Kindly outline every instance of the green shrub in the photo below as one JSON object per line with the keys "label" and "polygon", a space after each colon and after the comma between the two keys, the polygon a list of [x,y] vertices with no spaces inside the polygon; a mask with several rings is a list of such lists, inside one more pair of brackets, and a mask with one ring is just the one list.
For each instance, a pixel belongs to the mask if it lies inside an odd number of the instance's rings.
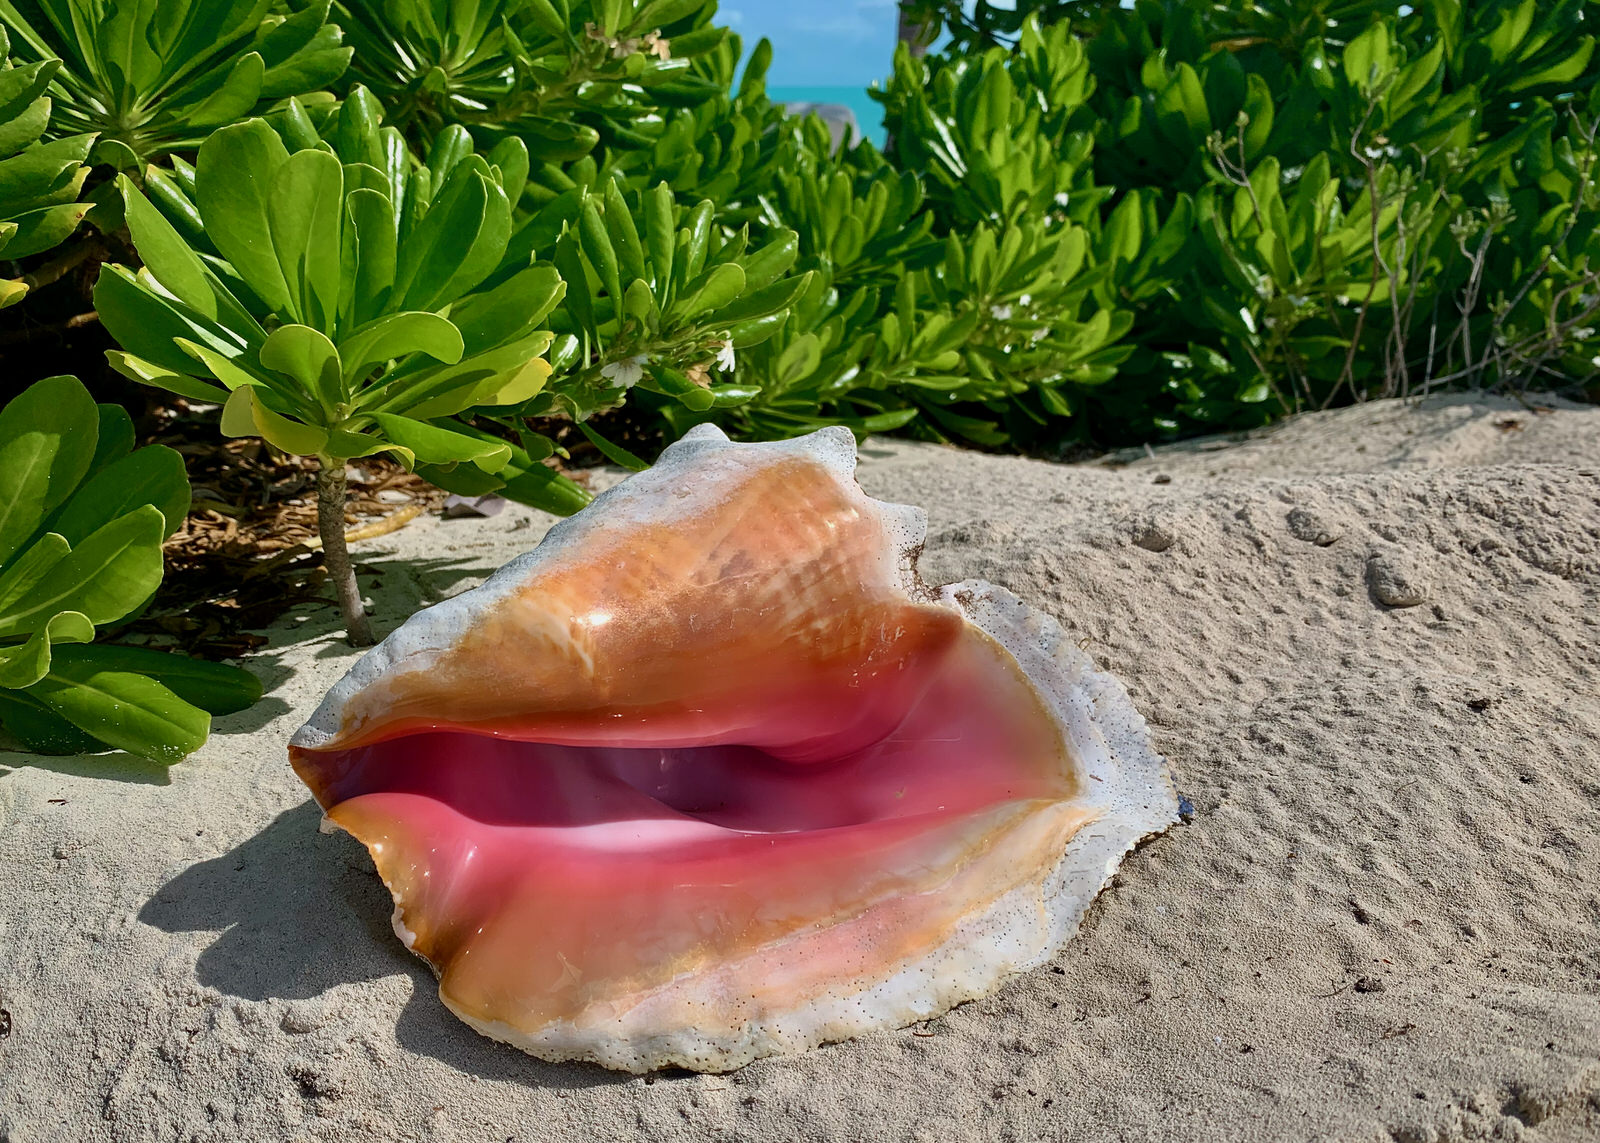
{"label": "green shrub", "polygon": [[[40,143],[50,123],[52,100],[43,93],[60,67],[60,60],[44,59],[18,66],[8,58],[9,42],[4,26],[0,26],[0,257],[11,261],[46,251],[64,241],[76,229],[91,205],[76,201],[89,170],[82,165],[96,137],[91,133]],[[31,286],[26,278],[0,280],[0,310],[23,300]]]}
{"label": "green shrub", "polygon": [[[1132,338],[1139,346],[1106,396],[1122,435],[1256,424],[1287,411],[1457,381],[1517,384],[1577,377],[1593,371],[1590,320],[1595,315],[1593,139],[1597,108],[1583,93],[1593,89],[1592,38],[1578,36],[1580,3],[1423,4],[1406,13],[1396,4],[1185,5],[1144,0],[1131,11],[1109,12],[1088,42],[1099,85],[1094,101],[1099,179],[1124,189],[1106,224],[1110,234],[1130,198],[1182,215],[1192,194],[1196,227],[1188,271],[1169,288],[1141,299]],[[1119,293],[1139,293],[1139,276],[1132,267],[1114,275]]]}
{"label": "green shrub", "polygon": [[[527,168],[526,151],[513,138],[486,160],[459,126],[439,133],[426,165],[413,163],[397,131],[378,127],[381,112],[372,96],[358,87],[329,124],[329,145],[295,102],[278,128],[256,118],[218,130],[201,146],[190,187],[161,180],[167,210],[194,223],[187,237],[124,176],[119,179],[131,235],[145,266],[140,272],[109,264],[96,286],[96,309],[123,349],[109,354],[115,367],[134,379],[223,405],[223,433],[259,436],[286,452],[317,457],[325,550],[356,642],[370,639],[343,543],[344,462],[384,451],[443,472],[463,463],[494,474],[512,462],[510,447],[440,422],[465,408],[521,403],[543,388],[550,368],[540,357],[551,341],[542,321],[566,287],[552,267],[528,265],[486,286],[506,255],[512,232],[511,204]],[[587,501],[578,486],[541,466],[518,475],[542,481],[544,506],[571,512]]]}
{"label": "green shrub", "polygon": [[95,160],[135,172],[168,152],[195,150],[212,130],[253,114],[286,97],[319,91],[343,73],[352,52],[341,46],[341,29],[327,23],[328,0],[310,3],[289,14],[271,0],[0,0],[0,13],[20,57],[31,61],[62,60],[49,91],[55,100],[51,130],[56,135],[99,134]]}
{"label": "green shrub", "polygon": [[512,135],[524,141],[535,164],[569,162],[584,157],[602,143],[608,148],[648,145],[639,121],[654,118],[660,108],[692,107],[716,94],[716,87],[690,69],[690,61],[722,45],[729,33],[709,24],[715,5],[701,0],[391,0],[387,3],[347,3],[339,6],[357,52],[351,74],[377,94],[391,123],[424,140],[450,125],[465,125],[483,145]]}
{"label": "green shrub", "polygon": [[208,734],[211,715],[242,710],[261,696],[259,682],[242,670],[142,648],[94,642],[99,632],[143,608],[162,579],[162,541],[177,529],[189,507],[190,494],[182,457],[161,445],[135,449],[132,423],[119,406],[97,405],[82,384],[70,376],[40,380],[0,411],[0,726],[30,749],[47,753],[72,753],[115,748],[169,764],[200,747]]}

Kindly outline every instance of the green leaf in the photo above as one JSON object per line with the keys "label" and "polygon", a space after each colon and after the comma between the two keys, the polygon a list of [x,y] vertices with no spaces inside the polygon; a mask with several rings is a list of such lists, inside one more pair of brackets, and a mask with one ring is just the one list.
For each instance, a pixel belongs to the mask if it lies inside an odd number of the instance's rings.
{"label": "green leaf", "polygon": [[552,372],[551,364],[538,357],[530,357],[523,366],[499,375],[492,388],[480,387],[474,394],[474,404],[489,407],[519,405],[529,400],[543,389]]}
{"label": "green leaf", "polygon": [[1585,35],[1579,42],[1575,49],[1564,58],[1536,71],[1519,76],[1505,87],[1507,94],[1513,94],[1535,87],[1551,83],[1569,84],[1585,73],[1594,51],[1594,37]]}
{"label": "green leaf", "polygon": [[101,403],[96,406],[99,419],[95,452],[88,469],[90,475],[97,473],[109,464],[124,457],[133,451],[135,443],[135,433],[131,418],[120,405]]}
{"label": "green leaf", "polygon": [[604,194],[605,202],[605,225],[618,261],[620,282],[631,282],[645,278],[647,273],[644,251],[632,215],[616,181],[607,181]]}
{"label": "green leaf", "polygon": [[182,700],[214,715],[226,715],[247,709],[261,699],[262,684],[254,674],[238,667],[191,658],[182,654],[140,647],[111,644],[98,644],[91,646],[62,648],[56,660],[77,669],[81,666],[144,675],[161,683]]}
{"label": "green leaf", "polygon": [[50,197],[65,190],[68,197],[75,197],[75,180],[81,180],[82,165],[94,136],[84,135],[31,146],[16,156],[0,160],[0,204],[8,208],[7,213],[33,205],[51,205]]}
{"label": "green leaf", "polygon": [[691,322],[704,315],[715,313],[740,296],[745,286],[745,272],[735,263],[723,263],[712,268],[686,286],[683,295],[672,307],[671,317],[683,322]]}
{"label": "green leaf", "polygon": [[668,298],[672,277],[676,232],[674,196],[667,183],[659,183],[644,195],[647,246],[654,273],[655,296],[664,304]]}
{"label": "green leaf", "polygon": [[1343,57],[1344,70],[1349,81],[1362,92],[1367,92],[1382,83],[1393,68],[1393,58],[1388,25],[1382,21],[1375,21],[1362,33],[1346,45]]}
{"label": "green leaf", "polygon": [[125,220],[140,256],[148,270],[164,288],[201,315],[229,326],[240,332],[260,332],[260,327],[249,313],[216,277],[162,213],[145,198],[126,175],[118,175],[116,184],[124,203]]}
{"label": "green leaf", "polygon": [[158,293],[148,274],[137,277],[125,267],[109,263],[102,268],[95,287],[94,301],[101,320],[125,353],[166,371],[179,374],[193,372],[193,362],[177,343],[183,339],[203,344],[218,352],[238,353],[239,341],[216,324]]}
{"label": "green leaf", "polygon": [[204,127],[214,126],[239,119],[254,109],[261,96],[267,66],[258,52],[249,52],[236,60],[223,84],[188,114],[187,119],[190,125]]}
{"label": "green leaf", "polygon": [[647,373],[661,392],[671,395],[691,411],[702,412],[711,408],[716,400],[708,387],[697,385],[684,373],[659,363],[651,363],[647,368]]}
{"label": "green leaf", "polygon": [[114,622],[144,603],[159,585],[162,573],[161,545],[167,524],[161,510],[148,503],[109,522],[92,533],[51,568],[49,576],[20,597],[0,617],[0,636],[32,633],[60,611],[79,611],[97,626]]}
{"label": "green leaf", "polygon": [[24,692],[82,731],[112,747],[164,764],[174,763],[203,745],[210,728],[210,715],[184,701],[163,684],[136,672],[101,666],[91,657],[74,661],[58,655],[48,675]]}
{"label": "green leaf", "polygon": [[347,384],[354,384],[376,365],[414,353],[422,353],[447,364],[454,364],[461,359],[464,349],[463,337],[455,323],[439,314],[417,311],[410,311],[381,317],[357,329],[341,340],[340,355],[344,362],[344,377]]}
{"label": "green leaf", "polygon": [[400,415],[377,413],[372,415],[388,439],[410,451],[420,463],[434,464],[469,461],[486,472],[494,472],[504,467],[511,457],[511,449],[508,443],[490,441],[441,428],[436,425]]}
{"label": "green leaf", "polygon": [[70,545],[63,536],[53,532],[46,532],[30,545],[15,559],[9,562],[0,576],[0,616],[7,614],[17,601],[29,593],[70,551]]}
{"label": "green leaf", "polygon": [[85,475],[94,456],[98,434],[99,415],[92,397],[77,378],[62,376],[38,381],[0,411],[0,567],[18,550],[50,512],[67,499]]}
{"label": "green leaf", "polygon": [[821,362],[821,346],[816,334],[808,333],[796,338],[777,359],[774,370],[776,378],[785,387],[795,385],[816,371]]}
{"label": "green leaf", "polygon": [[523,383],[522,373],[532,360],[548,348],[550,336],[546,331],[536,331],[526,336],[467,357],[455,364],[436,366],[420,375],[408,376],[380,384],[367,392],[372,398],[364,406],[374,411],[404,414],[416,419],[428,420],[457,413],[475,404],[483,403],[502,389]]}
{"label": "green leaf", "polygon": [[1157,121],[1168,140],[1175,145],[1187,148],[1199,147],[1211,130],[1212,125],[1203,87],[1194,69],[1187,63],[1180,63],[1175,70],[1171,80],[1156,97],[1155,106]]}
{"label": "green leaf", "polygon": [[343,168],[337,157],[321,150],[303,150],[290,155],[286,163],[274,174],[268,206],[269,233],[290,300],[286,311],[294,320],[329,334],[334,328],[340,290],[341,232],[343,209]]}
{"label": "green leaf", "polygon": [[15,229],[12,237],[4,243],[4,258],[17,259],[54,248],[73,233],[86,215],[93,209],[93,202],[71,202],[22,213],[11,218]]}
{"label": "green leaf", "polygon": [[331,418],[338,405],[349,398],[342,377],[340,352],[324,333],[305,325],[291,324],[281,326],[271,332],[261,346],[258,355],[262,367],[286,374],[299,383],[310,398],[320,403]]}
{"label": "green leaf", "polygon": [[105,525],[142,505],[154,504],[164,518],[163,539],[173,534],[182,524],[191,504],[191,491],[183,457],[173,449],[159,444],[142,448],[113,462],[87,480],[50,524],[52,531],[61,535],[70,544],[77,545]]}
{"label": "green leaf", "polygon": [[484,174],[485,164],[476,156],[462,162],[433,201],[418,227],[401,241],[395,288],[400,307],[409,310],[434,310],[455,300],[484,280],[504,256],[511,232],[510,205],[500,187]]}
{"label": "green leaf", "polygon": [[207,403],[223,404],[228,398],[227,390],[186,374],[176,373],[119,350],[107,350],[106,359],[116,371],[135,381],[166,389],[186,398]]}
{"label": "green leaf", "polygon": [[0,689],[0,725],[29,751],[49,755],[87,754],[105,750],[105,745],[77,728],[25,693]]}
{"label": "green leaf", "polygon": [[649,463],[621,446],[609,441],[585,422],[578,422],[578,426],[588,440],[608,459],[619,466],[635,471],[644,471],[650,467]]}
{"label": "green leaf", "polygon": [[559,516],[570,516],[588,505],[594,497],[568,477],[545,465],[535,463],[526,469],[506,469],[501,474],[505,481],[500,493],[507,498]]}
{"label": "green leaf", "polygon": [[94,625],[81,612],[65,611],[54,615],[24,643],[17,646],[0,648],[0,688],[23,689],[39,681],[50,670],[53,644],[91,642],[95,636]]}
{"label": "green leaf", "polygon": [[792,230],[785,229],[777,232],[775,237],[759,250],[747,256],[742,263],[745,279],[744,289],[750,291],[762,289],[779,279],[794,264],[799,250],[798,235]]}
{"label": "green leaf", "polygon": [[348,194],[346,204],[349,226],[353,228],[356,264],[350,307],[350,321],[364,323],[379,314],[392,293],[397,264],[398,222],[390,197],[369,188],[355,188]]}
{"label": "green leaf", "polygon": [[[242,358],[218,352],[208,347],[184,338],[177,338],[174,344],[195,360],[205,365],[229,391],[244,387],[269,384],[268,379],[257,375],[241,364]],[[285,397],[293,393],[287,386],[283,386]]]}
{"label": "green leaf", "polygon": [[277,173],[289,162],[289,154],[278,134],[262,119],[253,119],[217,130],[201,146],[197,157],[195,199],[212,242],[271,312],[287,311],[291,303],[291,289],[276,251],[269,216],[269,203]]}
{"label": "green leaf", "polygon": [[465,346],[464,356],[470,357],[510,341],[522,339],[548,315],[566,291],[566,284],[553,266],[540,264],[528,267],[490,290],[470,295],[451,307],[450,320],[460,331]]}
{"label": "green leaf", "polygon": [[623,295],[617,256],[598,207],[593,197],[586,197],[579,208],[579,240],[584,255],[594,269],[615,305],[620,308]]}
{"label": "green leaf", "polygon": [[233,391],[224,407],[221,420],[221,431],[228,436],[259,436],[284,452],[297,455],[315,455],[321,452],[328,442],[328,432],[324,428],[295,421],[276,412],[262,402],[254,385],[242,385]]}

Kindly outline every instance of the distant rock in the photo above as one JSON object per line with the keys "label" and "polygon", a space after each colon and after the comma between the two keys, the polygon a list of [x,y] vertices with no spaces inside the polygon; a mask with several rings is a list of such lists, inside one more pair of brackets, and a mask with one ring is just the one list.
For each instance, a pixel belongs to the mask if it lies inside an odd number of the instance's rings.
{"label": "distant rock", "polygon": [[853,145],[863,138],[859,123],[853,110],[845,104],[801,101],[783,103],[786,112],[798,116],[815,114],[827,124],[832,138],[832,148],[836,152],[844,145]]}

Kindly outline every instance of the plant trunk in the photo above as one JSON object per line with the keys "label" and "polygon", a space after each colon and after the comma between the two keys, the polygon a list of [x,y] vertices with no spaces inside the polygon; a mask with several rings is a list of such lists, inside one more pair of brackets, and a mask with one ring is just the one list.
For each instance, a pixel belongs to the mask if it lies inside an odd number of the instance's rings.
{"label": "plant trunk", "polygon": [[906,43],[912,56],[918,58],[925,56],[928,46],[925,36],[925,27],[922,21],[911,12],[907,3],[902,0],[898,12],[897,36],[900,42]]}
{"label": "plant trunk", "polygon": [[354,647],[370,646],[375,642],[370,623],[365,611],[345,538],[346,477],[343,461],[321,457],[319,461],[317,484],[319,530],[323,544],[324,560],[345,621],[348,641]]}

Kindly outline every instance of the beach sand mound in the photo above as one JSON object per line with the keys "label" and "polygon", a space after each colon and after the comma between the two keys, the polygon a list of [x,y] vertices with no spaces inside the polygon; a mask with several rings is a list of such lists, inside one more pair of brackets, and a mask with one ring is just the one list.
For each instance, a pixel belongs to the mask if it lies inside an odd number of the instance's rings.
{"label": "beach sand mound", "polygon": [[[870,494],[929,508],[928,580],[986,577],[1055,615],[1129,688],[1193,808],[1192,818],[1134,853],[1055,962],[930,1024],[755,1065],[729,1076],[619,1076],[583,1066],[551,1066],[476,1036],[437,1003],[432,977],[389,932],[389,900],[356,842],[317,831],[318,814],[285,762],[284,741],[352,658],[331,630],[331,608],[296,611],[251,664],[274,689],[257,710],[223,720],[205,750],[169,772],[120,759],[0,759],[0,1143],[94,1140],[1161,1140],[1542,1141],[1576,1143],[1600,1134],[1600,409],[1453,397],[1410,408],[1391,401],[1300,419],[1270,432],[1060,466],[897,442],[867,442],[860,477]],[[536,540],[549,518],[516,508],[488,521],[425,521],[359,548],[380,631],[473,583]]]}

